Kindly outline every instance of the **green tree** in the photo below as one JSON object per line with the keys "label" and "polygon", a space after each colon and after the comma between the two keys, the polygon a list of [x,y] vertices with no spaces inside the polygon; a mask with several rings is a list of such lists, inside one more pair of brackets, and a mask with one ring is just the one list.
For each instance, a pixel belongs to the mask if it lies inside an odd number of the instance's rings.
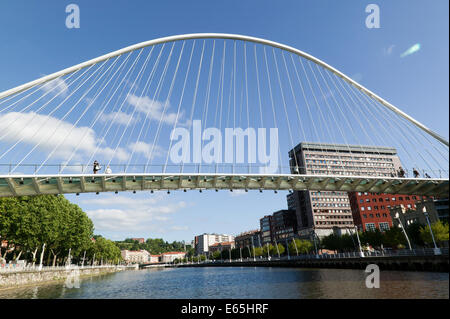
{"label": "green tree", "polygon": [[[273,252],[275,248],[272,244],[267,244],[265,245],[264,245],[262,249],[263,251],[263,256],[265,257],[274,255],[273,254]],[[276,254],[276,251],[275,252]]]}
{"label": "green tree", "polygon": [[261,247],[254,247],[254,253],[255,257],[259,257],[263,255],[263,248]]}
{"label": "green tree", "polygon": [[397,227],[393,227],[388,230],[384,232],[383,241],[383,245],[389,247],[395,248],[399,248],[404,247],[407,243],[405,236],[401,228]]}
{"label": "green tree", "polygon": [[[437,243],[450,240],[449,239],[449,226],[448,224],[444,224],[440,221],[438,221],[430,225],[436,242]],[[426,243],[429,244],[433,243],[433,242],[429,227],[428,225],[424,225],[420,230],[421,239]]]}
{"label": "green tree", "polygon": [[25,196],[13,198],[0,198],[0,236],[3,240],[7,240],[10,247],[14,247],[14,251],[29,252],[27,259],[34,261],[37,252],[45,242],[47,259],[48,261],[52,255],[54,265],[58,257],[61,259],[67,256],[70,248],[72,256],[77,256],[83,251],[87,249],[91,238],[93,235],[93,223],[83,211],[76,205],[71,203],[62,195],[41,195],[37,196]]}

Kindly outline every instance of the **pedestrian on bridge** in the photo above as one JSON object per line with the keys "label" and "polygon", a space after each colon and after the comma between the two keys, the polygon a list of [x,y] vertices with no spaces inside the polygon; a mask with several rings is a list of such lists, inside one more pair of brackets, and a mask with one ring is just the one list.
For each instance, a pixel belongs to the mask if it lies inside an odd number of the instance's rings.
{"label": "pedestrian on bridge", "polygon": [[419,173],[414,167],[413,170],[414,178],[418,178],[420,174]]}
{"label": "pedestrian on bridge", "polygon": [[398,172],[398,177],[402,177],[401,178],[405,177],[405,173],[404,169],[400,166]]}
{"label": "pedestrian on bridge", "polygon": [[97,174],[97,173],[101,168],[98,162],[95,160],[93,164],[93,173],[96,174]]}

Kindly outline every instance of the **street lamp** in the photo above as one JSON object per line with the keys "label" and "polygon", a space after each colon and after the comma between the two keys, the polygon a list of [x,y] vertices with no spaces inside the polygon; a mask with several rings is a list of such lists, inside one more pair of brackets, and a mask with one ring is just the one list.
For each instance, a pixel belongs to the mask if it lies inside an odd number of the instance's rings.
{"label": "street lamp", "polygon": [[355,224],[355,231],[356,233],[359,246],[360,254],[361,257],[364,257],[364,252],[362,250],[361,244],[358,232],[358,228]]}
{"label": "street lamp", "polygon": [[440,248],[437,247],[433,232],[431,226],[429,219],[429,215],[427,211],[425,205],[423,208],[423,212],[426,218],[428,226],[429,226],[430,231],[434,245],[434,251],[435,255],[441,255],[441,251]]}
{"label": "street lamp", "polygon": [[405,236],[407,240],[408,245],[410,250],[412,250],[410,242],[404,227],[399,216],[396,216],[396,219],[398,219],[401,230],[402,229]]}

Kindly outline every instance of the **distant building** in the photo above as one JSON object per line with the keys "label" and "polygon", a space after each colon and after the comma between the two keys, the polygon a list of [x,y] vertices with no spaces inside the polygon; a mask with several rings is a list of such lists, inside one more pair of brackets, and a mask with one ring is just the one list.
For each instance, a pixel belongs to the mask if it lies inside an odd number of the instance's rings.
{"label": "distant building", "polygon": [[235,243],[234,241],[231,241],[227,242],[223,242],[214,244],[210,246],[209,247],[209,252],[212,252],[210,253],[217,251],[230,250],[234,248],[235,248]]}
{"label": "distant building", "polygon": [[[289,152],[291,173],[298,174],[330,175],[339,176],[359,176],[363,175],[370,176],[391,177],[399,168],[401,164],[395,148],[386,147],[302,142]],[[295,191],[288,196],[288,208],[296,211],[298,227],[298,235],[302,237],[308,237],[315,233],[319,237],[323,237],[333,233],[350,233],[354,226],[348,193],[343,191]]]}
{"label": "distant building", "polygon": [[126,250],[121,250],[121,254],[123,259],[127,262],[132,263],[147,263],[151,261],[151,256],[149,252],[145,250],[134,251]]}
{"label": "distant building", "polygon": [[216,233],[210,234],[205,233],[203,234],[195,237],[194,241],[195,245],[195,250],[196,254],[201,255],[209,252],[209,247],[217,243],[226,242],[234,242],[234,236],[223,234],[214,234]]}
{"label": "distant building", "polygon": [[353,216],[354,224],[358,226],[358,229],[363,231],[379,229],[381,231],[387,230],[394,225],[390,213],[390,209],[395,206],[404,205],[406,209],[413,210],[416,208],[416,202],[422,198],[422,196],[414,195],[384,194],[353,192],[349,192],[349,198]]}
{"label": "distant building", "polygon": [[296,211],[292,209],[285,210],[280,210],[275,212],[271,215],[267,215],[260,219],[261,235],[261,245],[263,246],[267,244],[282,243],[295,237],[297,237],[297,220]]}
{"label": "distant building", "polygon": [[278,243],[293,239],[297,234],[297,221],[296,217],[295,210],[280,210],[273,213],[272,218],[272,229],[273,233],[272,237],[274,242]]}
{"label": "distant building", "polygon": [[253,230],[245,232],[244,232],[240,234],[235,237],[235,244],[236,248],[242,248],[255,246],[253,247],[259,247],[261,244],[261,237],[260,239],[261,231],[259,230]]}
{"label": "distant building", "polygon": [[161,254],[161,262],[166,263],[170,263],[174,261],[176,259],[181,259],[185,258],[186,252],[166,252]]}
{"label": "distant building", "polygon": [[141,244],[145,242],[145,239],[143,238],[131,238],[131,240],[136,241]]}
{"label": "distant building", "polygon": [[157,263],[161,261],[161,255],[150,255],[150,259],[149,262],[152,263]]}
{"label": "distant building", "polygon": [[406,227],[413,223],[418,223],[422,225],[427,225],[427,221],[424,212],[424,207],[428,214],[428,218],[431,224],[437,222],[437,221],[448,222],[448,199],[429,199],[416,202],[415,209],[409,207],[405,207],[403,204],[395,206],[390,209],[390,215],[392,219],[395,226],[397,226],[401,223]]}
{"label": "distant building", "polygon": [[260,236],[261,240],[261,246],[263,246],[269,243],[272,243],[273,239],[272,219],[272,215],[267,215],[260,219],[260,226],[261,232]]}

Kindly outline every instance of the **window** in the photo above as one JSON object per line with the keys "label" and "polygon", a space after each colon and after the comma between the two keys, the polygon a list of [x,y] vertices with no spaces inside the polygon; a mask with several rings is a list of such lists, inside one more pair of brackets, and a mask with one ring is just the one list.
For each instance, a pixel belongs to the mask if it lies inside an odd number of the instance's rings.
{"label": "window", "polygon": [[377,202],[376,198],[374,198],[373,197],[372,202]]}
{"label": "window", "polygon": [[365,226],[366,230],[369,231],[375,231],[375,224],[373,223],[366,223]]}
{"label": "window", "polygon": [[401,197],[397,198],[401,201],[403,200],[403,197]]}
{"label": "window", "polygon": [[361,211],[364,211],[365,209],[365,207],[361,207]]}
{"label": "window", "polygon": [[380,231],[385,231],[389,230],[390,226],[389,228],[389,223],[387,222],[381,222],[380,221],[379,226]]}
{"label": "window", "polygon": [[371,208],[370,205],[369,207],[368,205],[367,210],[369,210],[370,212]]}

